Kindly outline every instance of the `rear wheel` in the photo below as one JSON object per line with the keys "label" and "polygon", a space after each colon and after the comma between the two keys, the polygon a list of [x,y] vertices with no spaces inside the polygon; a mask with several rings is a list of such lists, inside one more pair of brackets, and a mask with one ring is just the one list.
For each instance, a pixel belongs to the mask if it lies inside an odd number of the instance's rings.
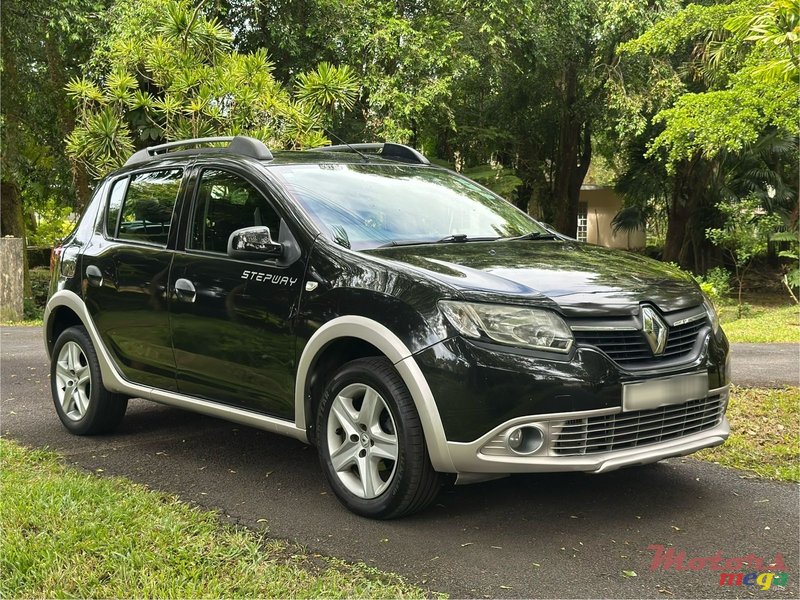
{"label": "rear wheel", "polygon": [[110,392],[103,387],[99,363],[95,349],[85,328],[81,326],[74,326],[64,330],[55,343],[51,365],[51,390],[57,413],[63,425],[74,434],[83,435],[97,434],[110,432],[118,426],[127,408],[127,398]]}
{"label": "rear wheel", "polygon": [[317,426],[317,444],[321,462],[327,479],[340,501],[353,512],[366,517],[385,519],[406,515],[423,509],[434,500],[440,488],[440,479],[430,463],[418,414],[407,388],[390,362],[384,358],[365,358],[346,363],[329,381],[319,407]]}

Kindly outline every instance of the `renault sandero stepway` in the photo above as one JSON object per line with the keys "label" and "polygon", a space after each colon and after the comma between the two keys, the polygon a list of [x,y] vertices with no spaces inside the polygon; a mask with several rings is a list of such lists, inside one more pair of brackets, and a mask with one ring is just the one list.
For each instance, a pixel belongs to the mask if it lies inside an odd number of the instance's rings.
{"label": "renault sandero stepway", "polygon": [[58,249],[44,324],[55,408],[65,428],[78,435],[107,433],[121,423],[129,397],[142,398],[289,436],[315,446],[330,488],[348,509],[371,518],[393,518],[421,510],[432,502],[444,482],[468,483],[515,473],[558,471],[602,472],[679,456],[722,443],[728,435],[729,346],[713,308],[692,279],[675,268],[632,254],[582,243],[552,231],[485,188],[452,171],[433,165],[415,149],[397,144],[359,144],[273,153],[261,142],[244,136],[183,141],[142,149],[99,184],[76,229]]}

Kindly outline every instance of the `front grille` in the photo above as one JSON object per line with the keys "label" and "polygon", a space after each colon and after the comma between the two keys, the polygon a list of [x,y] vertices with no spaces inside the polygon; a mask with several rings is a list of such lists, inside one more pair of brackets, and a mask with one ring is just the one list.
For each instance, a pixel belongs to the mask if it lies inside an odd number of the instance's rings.
{"label": "front grille", "polygon": [[643,446],[679,438],[713,428],[721,422],[725,409],[725,399],[721,394],[711,397],[656,409],[623,413],[578,419],[568,420],[554,437],[553,452],[558,455],[578,455],[602,453]]}
{"label": "front grille", "polygon": [[577,343],[596,347],[604,352],[614,361],[623,365],[636,365],[641,363],[680,358],[690,354],[700,332],[705,326],[705,320],[699,320],[677,326],[669,327],[667,342],[663,355],[654,356],[650,347],[642,332],[626,330],[612,331],[601,330],[591,331],[575,331],[574,335]]}

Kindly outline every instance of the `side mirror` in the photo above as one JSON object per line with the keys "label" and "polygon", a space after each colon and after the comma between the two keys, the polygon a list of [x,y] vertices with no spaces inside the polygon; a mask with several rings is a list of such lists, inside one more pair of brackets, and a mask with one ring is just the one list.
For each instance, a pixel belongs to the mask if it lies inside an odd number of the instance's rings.
{"label": "side mirror", "polygon": [[283,245],[272,240],[271,234],[269,228],[265,226],[254,226],[236,230],[229,237],[227,249],[227,254],[233,258],[237,258],[257,260],[263,260],[269,258],[277,258],[281,256],[283,252]]}

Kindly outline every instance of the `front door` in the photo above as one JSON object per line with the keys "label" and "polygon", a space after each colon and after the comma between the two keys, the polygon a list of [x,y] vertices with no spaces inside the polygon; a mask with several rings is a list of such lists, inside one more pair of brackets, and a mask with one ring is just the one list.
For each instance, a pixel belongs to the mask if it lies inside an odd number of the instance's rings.
{"label": "front door", "polygon": [[185,251],[176,254],[170,276],[170,314],[179,392],[231,404],[287,419],[294,419],[295,338],[292,323],[303,283],[305,256],[289,261],[284,258],[259,261],[231,259],[226,254],[229,235],[238,229],[259,225],[268,226],[274,239],[281,240],[291,235],[264,190],[259,189],[241,173],[209,166],[198,170],[195,181],[194,200],[187,221]]}

